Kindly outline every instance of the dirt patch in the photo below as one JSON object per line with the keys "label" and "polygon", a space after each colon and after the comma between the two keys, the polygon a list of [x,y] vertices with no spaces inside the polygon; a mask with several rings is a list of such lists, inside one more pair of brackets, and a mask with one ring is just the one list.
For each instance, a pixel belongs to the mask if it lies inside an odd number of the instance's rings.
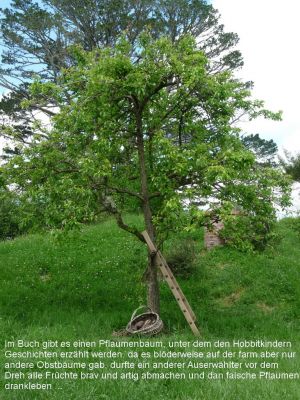
{"label": "dirt patch", "polygon": [[118,337],[129,336],[131,335],[126,331],[126,328],[122,328],[122,329],[115,331],[112,332],[112,336]]}
{"label": "dirt patch", "polygon": [[238,288],[236,291],[225,297],[219,299],[218,302],[221,306],[226,307],[230,307],[240,300],[241,297],[245,291],[245,288]]}
{"label": "dirt patch", "polygon": [[51,279],[51,275],[49,274],[44,274],[40,275],[40,277],[41,281],[46,282],[50,280]]}
{"label": "dirt patch", "polygon": [[229,264],[219,263],[214,266],[218,269],[222,270],[229,267],[230,265]]}
{"label": "dirt patch", "polygon": [[256,307],[262,311],[262,312],[266,314],[270,314],[272,311],[273,313],[274,307],[270,306],[263,302],[258,302],[257,304],[256,302]]}

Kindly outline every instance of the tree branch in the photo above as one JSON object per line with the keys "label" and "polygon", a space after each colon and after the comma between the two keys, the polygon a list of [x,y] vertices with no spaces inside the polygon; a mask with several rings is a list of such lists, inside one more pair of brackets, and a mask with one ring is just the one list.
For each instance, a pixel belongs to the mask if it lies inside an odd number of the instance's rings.
{"label": "tree branch", "polygon": [[178,84],[176,80],[172,82],[173,81],[168,81],[168,79],[172,78],[172,74],[168,76],[163,78],[161,82],[154,88],[154,90],[150,93],[141,101],[140,106],[140,110],[142,111],[150,99],[162,89],[168,87]]}
{"label": "tree branch", "polygon": [[143,201],[143,198],[141,194],[140,193],[131,191],[127,189],[125,189],[114,187],[107,186],[107,189],[114,191],[118,193],[124,193],[137,198]]}
{"label": "tree branch", "polygon": [[113,200],[108,197],[104,197],[102,202],[101,202],[104,208],[109,214],[113,215],[116,220],[117,223],[120,228],[134,235],[141,241],[145,244],[145,240],[143,236],[138,230],[139,229],[130,226],[125,223],[120,212],[116,207],[116,206]]}
{"label": "tree branch", "polygon": [[158,192],[155,192],[151,194],[149,194],[149,199],[155,198],[156,197],[160,197],[161,195],[161,193],[157,191]]}

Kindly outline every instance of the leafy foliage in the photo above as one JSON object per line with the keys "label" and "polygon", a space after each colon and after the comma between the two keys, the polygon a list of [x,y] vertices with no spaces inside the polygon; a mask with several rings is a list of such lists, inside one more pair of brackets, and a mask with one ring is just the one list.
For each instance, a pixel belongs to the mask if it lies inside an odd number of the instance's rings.
{"label": "leafy foliage", "polygon": [[[31,87],[33,101],[46,102],[55,95],[61,111],[53,118],[53,128],[47,139],[36,138],[30,147],[24,147],[21,153],[8,162],[5,169],[12,182],[23,189],[31,203],[42,203],[48,226],[54,226],[94,220],[96,214],[104,210],[113,214],[122,228],[139,237],[138,230],[122,221],[125,199],[134,199],[138,207],[143,209],[146,229],[155,229],[159,241],[163,241],[168,231],[188,229],[201,225],[209,225],[212,220],[225,219],[236,205],[240,205],[252,221],[247,227],[249,233],[239,233],[239,240],[253,247],[253,233],[259,224],[270,225],[275,218],[273,204],[287,205],[289,197],[289,182],[276,168],[259,168],[253,154],[247,150],[239,138],[239,131],[231,124],[238,112],[247,113],[250,117],[263,116],[276,119],[280,116],[265,109],[261,101],[251,100],[249,85],[236,80],[227,70],[211,75],[207,59],[191,36],[185,36],[175,43],[166,37],[155,41],[147,32],[139,36],[139,54],[137,58],[132,56],[132,45],[122,36],[115,47],[91,52],[86,52],[78,47],[72,50],[77,58],[77,65],[65,69],[59,83],[47,83],[37,80]],[[199,199],[207,204],[208,211],[200,210],[196,204]],[[265,237],[264,228],[258,233]]]}
{"label": "leafy foliage", "polygon": [[290,219],[288,220],[289,224],[289,226],[292,230],[296,232],[299,238],[300,238],[300,217],[298,214],[298,216],[292,219]]}
{"label": "leafy foliage", "polygon": [[17,199],[12,193],[2,188],[0,191],[0,240],[10,239],[20,234],[21,233],[20,224],[20,220],[19,209]]}
{"label": "leafy foliage", "polygon": [[293,155],[286,151],[285,152],[285,159],[284,157],[280,157],[280,162],[284,169],[286,173],[290,175],[294,181],[296,181],[300,182],[300,153]]}
{"label": "leafy foliage", "polygon": [[184,278],[189,278],[195,271],[196,248],[195,241],[189,238],[185,238],[175,242],[171,248],[167,251],[165,256],[168,264],[171,269],[175,275]]}

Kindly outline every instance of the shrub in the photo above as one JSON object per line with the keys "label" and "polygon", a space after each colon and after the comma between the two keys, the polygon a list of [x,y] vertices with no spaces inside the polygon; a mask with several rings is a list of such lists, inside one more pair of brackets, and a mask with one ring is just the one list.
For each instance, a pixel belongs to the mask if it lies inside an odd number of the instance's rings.
{"label": "shrub", "polygon": [[196,248],[194,240],[185,238],[178,242],[174,243],[171,249],[166,252],[166,260],[168,264],[175,276],[180,276],[178,277],[186,278],[190,277],[193,273],[195,269]]}
{"label": "shrub", "polygon": [[226,218],[224,222],[224,227],[220,232],[220,236],[224,239],[226,244],[239,250],[245,252],[262,251],[278,242],[280,240],[280,236],[274,231],[275,219],[272,220],[269,216],[260,215],[259,219],[257,215],[251,215],[243,214],[241,215],[233,215]]}
{"label": "shrub", "polygon": [[0,192],[0,240],[10,239],[20,234],[19,217],[19,208],[15,197],[9,192],[5,190],[1,189]]}
{"label": "shrub", "polygon": [[299,216],[295,218],[293,218],[292,222],[291,227],[293,230],[294,231],[298,234],[299,237],[300,235],[300,216]]}

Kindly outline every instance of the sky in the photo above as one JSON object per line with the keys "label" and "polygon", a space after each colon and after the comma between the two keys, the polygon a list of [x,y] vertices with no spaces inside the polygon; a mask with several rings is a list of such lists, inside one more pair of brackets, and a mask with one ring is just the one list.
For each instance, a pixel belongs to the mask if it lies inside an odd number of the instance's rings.
{"label": "sky", "polygon": [[221,15],[221,21],[225,26],[225,30],[236,32],[241,40],[237,48],[242,52],[244,60],[244,66],[238,74],[242,79],[254,81],[255,87],[253,93],[255,97],[264,100],[267,107],[273,111],[283,110],[283,122],[266,121],[262,119],[241,124],[241,127],[250,133],[259,133],[262,138],[275,140],[282,152],[283,148],[293,152],[300,152],[300,127],[299,108],[300,80],[299,76],[300,66],[299,40],[300,36],[299,11],[299,2],[295,0],[248,0],[212,0],[213,6],[218,9]]}
{"label": "sky", "polygon": [[[212,0],[212,5],[221,13],[221,22],[225,27],[225,31],[231,31],[238,34],[240,41],[237,48],[241,51],[244,59],[244,67],[237,73],[241,79],[254,81],[255,85],[253,95],[257,98],[265,100],[265,106],[274,111],[283,110],[283,120],[279,122],[258,119],[254,121],[241,123],[241,128],[249,133],[258,133],[262,138],[275,140],[282,156],[284,148],[293,154],[300,153],[300,103],[299,99],[300,91],[300,60],[299,43],[300,35],[299,12],[299,2],[295,0],[233,0]],[[278,216],[284,216],[290,213],[294,215],[300,211],[300,183],[294,183],[292,197],[293,203],[288,212],[279,212]]]}
{"label": "sky", "polygon": [[[7,8],[10,5],[11,1],[12,0],[0,0],[0,8],[3,9]],[[5,90],[4,88],[0,86],[0,96],[4,93],[6,92],[6,88]],[[2,52],[2,46],[0,46],[0,52]],[[0,142],[0,149],[1,147],[1,140]]]}
{"label": "sky", "polygon": [[11,0],[0,0],[0,8],[3,8],[8,7],[11,2]]}

